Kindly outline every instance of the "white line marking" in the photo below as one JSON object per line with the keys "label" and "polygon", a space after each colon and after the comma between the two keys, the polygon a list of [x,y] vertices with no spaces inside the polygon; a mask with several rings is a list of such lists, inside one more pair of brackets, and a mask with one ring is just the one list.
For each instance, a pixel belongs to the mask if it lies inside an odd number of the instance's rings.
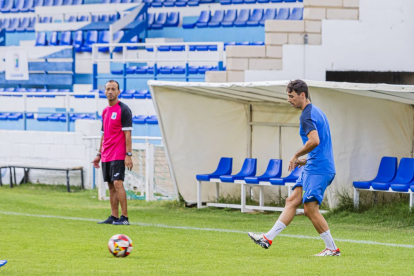
{"label": "white line marking", "polygon": [[[147,227],[155,227],[173,229],[191,230],[202,231],[222,232],[229,233],[236,233],[247,234],[247,231],[235,230],[227,229],[205,228],[194,227],[184,226],[176,226],[161,224],[139,223],[130,222],[131,225],[135,225]],[[47,215],[23,214],[24,213],[6,212],[0,211],[0,214],[8,215],[21,216],[33,217],[48,218],[69,220],[84,221],[97,222],[100,220],[74,217],[70,217]],[[335,241],[347,242],[351,243],[364,244],[376,245],[396,247],[410,248],[414,248],[414,245],[404,244],[385,243],[381,243],[373,241],[357,240],[345,239],[341,239],[335,238]],[[312,236],[298,235],[280,234],[279,236],[291,238],[308,239],[321,240],[321,238]]]}

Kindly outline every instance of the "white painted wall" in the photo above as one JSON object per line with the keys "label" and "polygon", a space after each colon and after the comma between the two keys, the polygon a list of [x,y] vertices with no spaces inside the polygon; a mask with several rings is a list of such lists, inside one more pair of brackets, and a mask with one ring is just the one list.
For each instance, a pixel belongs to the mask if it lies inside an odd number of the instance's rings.
{"label": "white painted wall", "polygon": [[322,45],[283,45],[283,71],[245,71],[245,81],[263,81],[300,78],[326,81],[325,74],[326,70],[345,71],[351,70],[358,71],[414,71],[414,18],[412,14],[414,7],[414,0],[360,0],[360,20],[356,21],[346,20],[322,20]]}

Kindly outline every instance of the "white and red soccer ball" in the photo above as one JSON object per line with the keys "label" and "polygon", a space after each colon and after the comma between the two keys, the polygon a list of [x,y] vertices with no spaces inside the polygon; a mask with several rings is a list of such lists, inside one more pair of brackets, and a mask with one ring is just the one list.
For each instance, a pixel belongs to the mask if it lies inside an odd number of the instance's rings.
{"label": "white and red soccer ball", "polygon": [[108,244],[108,248],[111,254],[112,254],[116,257],[124,257],[128,256],[131,252],[133,248],[132,240],[127,236],[123,234],[116,234],[109,239]]}

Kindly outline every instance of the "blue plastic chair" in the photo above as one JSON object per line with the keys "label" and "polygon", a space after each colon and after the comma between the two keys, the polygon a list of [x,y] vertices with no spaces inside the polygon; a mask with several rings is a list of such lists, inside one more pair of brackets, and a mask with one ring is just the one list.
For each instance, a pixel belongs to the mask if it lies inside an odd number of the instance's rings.
{"label": "blue plastic chair", "polygon": [[82,5],[83,4],[83,0],[73,0],[72,5]]}
{"label": "blue plastic chair", "polygon": [[355,181],[353,182],[353,186],[358,189],[370,189],[372,181],[373,182],[377,182],[386,183],[390,182],[394,179],[397,172],[398,160],[396,157],[390,157],[384,156],[386,157],[382,157],[379,167],[377,175],[373,180],[367,181]]}
{"label": "blue plastic chair", "polygon": [[389,190],[392,184],[393,186],[394,183],[394,188],[398,188],[401,185],[407,185],[409,188],[409,183],[413,180],[414,176],[414,158],[402,158],[399,165],[396,176],[395,177],[392,181],[388,182],[376,182],[376,181],[371,183],[373,189],[378,190]]}
{"label": "blue plastic chair", "polygon": [[289,19],[287,20],[302,20],[303,18],[303,8],[293,8],[292,13],[291,12]]}
{"label": "blue plastic chair", "polygon": [[26,0],[26,1],[23,6],[20,10],[20,12],[29,12],[34,5],[34,0]]}
{"label": "blue plastic chair", "polygon": [[52,32],[48,43],[49,46],[58,46],[59,42],[58,37],[58,33],[56,32]]}
{"label": "blue plastic chair", "polygon": [[262,27],[263,26],[265,25],[265,21],[268,20],[274,20],[277,14],[277,10],[272,8],[266,10],[264,15],[262,19],[262,21],[261,19],[259,23]]}
{"label": "blue plastic chair", "polygon": [[21,12],[20,11],[20,9],[22,9],[24,5],[24,0],[15,0],[13,8],[10,11],[10,12],[15,13]]}
{"label": "blue plastic chair", "polygon": [[70,31],[64,31],[63,33],[62,31],[60,43],[59,45],[62,46],[67,46],[72,45],[72,35]]}
{"label": "blue plastic chair", "polygon": [[188,6],[193,7],[201,5],[199,4],[201,3],[197,0],[190,0],[192,1],[188,1],[187,4]]}
{"label": "blue plastic chair", "polygon": [[[109,35],[109,31],[105,31],[107,30],[99,32],[98,37],[98,43],[101,44],[108,44],[110,39]],[[100,52],[107,52],[109,51],[109,47],[99,47],[98,50]],[[122,75],[122,72],[121,73]]]}
{"label": "blue plastic chair", "polygon": [[84,22],[88,21],[88,16],[84,15],[80,16],[78,16],[78,20],[76,21],[80,22]]}
{"label": "blue plastic chair", "polygon": [[164,3],[164,7],[174,7],[175,5],[176,0],[166,0]]}
{"label": "blue plastic chair", "polygon": [[225,12],[222,10],[216,10],[209,23],[205,23],[205,26],[201,26],[197,25],[197,27],[216,27],[220,27],[220,25],[224,18]]}
{"label": "blue plastic chair", "polygon": [[209,11],[202,11],[199,16],[198,20],[196,22],[187,24],[183,24],[182,27],[185,28],[193,28],[199,23],[208,23],[210,20],[211,16],[211,12]]}
{"label": "blue plastic chair", "polygon": [[86,34],[86,38],[84,43],[82,47],[81,45],[81,51],[84,52],[92,52],[92,47],[90,46],[96,43],[97,43],[98,37],[98,32],[96,31],[88,31]]}
{"label": "blue plastic chair", "polygon": [[262,20],[263,16],[263,9],[254,9],[249,19],[245,24],[247,26],[259,26],[259,22]]}
{"label": "blue plastic chair", "polygon": [[53,6],[53,1],[55,0],[44,0],[43,6]]}
{"label": "blue plastic chair", "polygon": [[240,171],[240,172],[234,175],[224,175],[220,176],[220,180],[223,182],[233,182],[236,180],[242,180],[246,177],[255,176],[256,172],[257,163],[257,159],[253,158],[246,158]]}
{"label": "blue plastic chair", "polygon": [[63,4],[63,0],[54,0],[53,5],[54,6],[62,6]]}
{"label": "blue plastic chair", "polygon": [[109,22],[109,15],[101,15],[99,19],[100,22]]}
{"label": "blue plastic chair", "polygon": [[20,23],[20,19],[18,18],[14,18],[12,19],[11,20],[9,25],[6,29],[5,27],[7,33],[8,32],[12,32],[17,31],[15,30],[19,27]]}
{"label": "blue plastic chair", "polygon": [[35,11],[35,7],[43,6],[44,0],[35,0],[32,8],[30,8],[30,11],[33,12]]}
{"label": "blue plastic chair", "polygon": [[232,0],[220,0],[220,4],[223,5],[231,5],[232,4]]}
{"label": "blue plastic chair", "polygon": [[23,18],[20,23],[20,24],[16,29],[17,32],[25,32],[26,30],[29,26],[30,22],[30,18]]}
{"label": "blue plastic chair", "polygon": [[73,41],[73,46],[76,52],[81,52],[81,48],[84,42],[83,35],[83,31],[81,30],[77,31],[76,30]]}
{"label": "blue plastic chair", "polygon": [[14,0],[5,0],[4,4],[3,2],[3,6],[0,10],[3,13],[9,13],[11,9],[12,9],[14,4]]}
{"label": "blue plastic chair", "polygon": [[278,13],[275,19],[278,20],[288,20],[288,19],[290,15],[290,9],[288,8],[283,8],[279,9]]}
{"label": "blue plastic chair", "polygon": [[7,29],[10,24],[10,20],[11,22],[10,18],[4,18],[2,22],[2,29]]}
{"label": "blue plastic chair", "polygon": [[168,17],[164,25],[166,27],[177,27],[179,24],[180,15],[179,12],[171,12],[168,16]]}
{"label": "blue plastic chair", "polygon": [[244,0],[232,0],[232,4],[236,4],[234,5],[240,4],[244,4]]}
{"label": "blue plastic chair", "polygon": [[36,41],[35,46],[45,46],[47,45],[46,34],[47,33],[42,32],[38,32],[36,35]]}
{"label": "blue plastic chair", "polygon": [[64,0],[63,3],[63,5],[72,5],[73,1],[74,0]]}
{"label": "blue plastic chair", "polygon": [[30,19],[30,21],[29,25],[26,29],[27,32],[32,32],[34,31],[34,27],[36,22],[36,18],[34,17]]}
{"label": "blue plastic chair", "polygon": [[264,3],[268,3],[271,1],[269,0],[258,0],[256,1],[260,4]]}
{"label": "blue plastic chair", "polygon": [[244,3],[247,4],[254,4],[258,1],[256,0],[244,0]]}
{"label": "blue plastic chair", "polygon": [[270,178],[269,180],[272,185],[285,185],[285,183],[295,183],[297,179],[298,179],[304,168],[303,166],[301,167],[296,167],[287,177],[275,178]]}
{"label": "blue plastic chair", "polygon": [[282,160],[278,159],[271,159],[265,172],[263,175],[254,177],[245,177],[244,179],[246,183],[253,184],[259,184],[259,182],[264,181],[269,181],[270,178],[280,178],[282,173]]}
{"label": "blue plastic chair", "polygon": [[238,14],[237,10],[227,10],[227,11],[220,25],[223,27],[232,27],[234,25],[234,21],[236,20]]}
{"label": "blue plastic chair", "polygon": [[44,17],[40,19],[40,23],[52,23],[52,17],[48,16],[47,16],[45,17]]}
{"label": "blue plastic chair", "polygon": [[162,29],[166,23],[167,19],[167,13],[159,13],[155,21],[151,26],[152,29]]}
{"label": "blue plastic chair", "polygon": [[200,174],[196,175],[196,179],[199,181],[210,181],[210,179],[214,178],[218,178],[223,175],[230,175],[232,171],[232,164],[233,158],[223,157],[220,160],[216,170],[212,173],[208,174]]}
{"label": "blue plastic chair", "polygon": [[250,10],[248,9],[241,9],[236,20],[234,23],[234,26],[238,27],[242,27],[246,26],[246,22],[247,22],[250,16]]}

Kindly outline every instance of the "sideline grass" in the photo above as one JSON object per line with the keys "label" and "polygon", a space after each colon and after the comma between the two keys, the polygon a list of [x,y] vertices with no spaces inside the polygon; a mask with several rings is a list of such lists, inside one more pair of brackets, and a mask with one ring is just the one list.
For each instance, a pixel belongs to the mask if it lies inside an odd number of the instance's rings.
{"label": "sideline grass", "polygon": [[[334,258],[317,258],[311,256],[324,248],[323,240],[318,240],[278,237],[269,250],[264,250],[252,242],[246,234],[161,228],[153,226],[124,226],[98,225],[94,222],[35,217],[28,217],[0,214],[0,258],[10,261],[4,268],[0,268],[0,275],[167,275],[349,275],[370,275],[374,274],[403,275],[411,275],[414,268],[413,261],[414,249],[350,243],[346,242],[337,242],[344,256]],[[0,187],[0,211],[32,214],[87,218],[88,219],[105,219],[109,214],[109,203],[96,200],[96,191],[78,191],[68,194],[63,186],[23,185],[14,188]],[[173,202],[157,202],[129,201],[129,214],[131,222],[224,229],[246,231],[267,231],[277,218],[278,213],[264,213],[242,214],[235,210],[206,209],[201,210],[184,208],[181,204]],[[395,228],[370,215],[342,212],[327,215],[334,238],[374,241],[384,243],[414,244],[414,229],[402,226]],[[122,233],[130,236],[134,243],[134,249],[129,257],[122,259],[113,258],[107,251],[106,244],[111,235]],[[318,236],[308,219],[299,215],[282,234]]]}

